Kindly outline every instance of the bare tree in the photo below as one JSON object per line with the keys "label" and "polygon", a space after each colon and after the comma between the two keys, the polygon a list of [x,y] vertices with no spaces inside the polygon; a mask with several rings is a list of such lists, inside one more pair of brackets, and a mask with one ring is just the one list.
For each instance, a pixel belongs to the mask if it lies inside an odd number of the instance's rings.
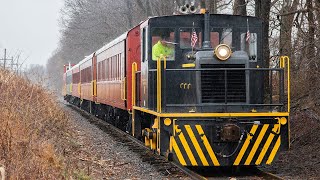
{"label": "bare tree", "polygon": [[[263,57],[264,65],[265,67],[269,67],[270,65],[270,57],[269,38],[269,24],[270,16],[271,0],[255,0],[255,15],[263,20],[263,25],[262,40],[263,44],[262,46],[263,50],[262,51],[264,56]],[[265,94],[269,94],[271,90],[270,87],[269,85],[268,87],[269,81],[269,77],[265,75],[264,80],[265,85],[266,83]]]}
{"label": "bare tree", "polygon": [[209,12],[215,14],[217,13],[217,8],[218,4],[217,0],[210,0],[208,4],[209,8]]}
{"label": "bare tree", "polygon": [[32,82],[36,84],[42,85],[46,85],[48,79],[46,75],[46,70],[44,66],[36,64],[32,64],[24,71],[24,75],[26,79],[28,79]]}
{"label": "bare tree", "polygon": [[247,15],[246,6],[247,5],[246,0],[234,0],[233,9],[233,14],[236,15],[240,15],[245,16]]}
{"label": "bare tree", "polygon": [[262,38],[263,44],[263,54],[265,55],[264,60],[265,65],[268,67],[269,67],[269,57],[270,53],[269,44],[269,38],[268,40],[269,34],[269,20],[270,14],[271,0],[255,0],[255,10],[256,16],[262,19],[264,23],[263,24],[263,35],[262,33],[263,40]]}
{"label": "bare tree", "polygon": [[291,39],[292,33],[292,28],[295,15],[296,14],[292,12],[294,12],[298,9],[297,8],[299,2],[298,0],[294,0],[292,1],[284,1],[281,10],[281,15],[280,13],[281,18],[280,29],[280,55],[286,55],[291,57],[292,55],[292,43]]}
{"label": "bare tree", "polygon": [[313,1],[311,0],[306,0],[308,15],[309,32],[308,33],[308,45],[309,43],[307,50],[308,59],[313,61],[312,66],[311,64],[311,69],[314,70],[318,65],[316,61],[314,60],[315,54],[315,20],[313,12],[314,11],[313,6]]}

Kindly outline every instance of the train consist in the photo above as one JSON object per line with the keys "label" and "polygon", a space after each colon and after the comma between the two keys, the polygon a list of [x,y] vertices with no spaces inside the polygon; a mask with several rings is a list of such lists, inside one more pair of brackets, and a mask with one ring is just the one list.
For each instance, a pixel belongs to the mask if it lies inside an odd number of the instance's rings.
{"label": "train consist", "polygon": [[206,13],[202,14],[177,15],[150,18],[136,26],[73,66],[65,66],[64,81],[64,98],[69,102],[99,117],[138,138],[154,151],[184,166],[234,166],[271,164],[280,151],[289,149],[289,121],[290,99],[289,57],[281,57],[279,65],[271,68],[262,61],[267,54],[263,54],[262,20],[253,17],[226,15],[212,15]]}

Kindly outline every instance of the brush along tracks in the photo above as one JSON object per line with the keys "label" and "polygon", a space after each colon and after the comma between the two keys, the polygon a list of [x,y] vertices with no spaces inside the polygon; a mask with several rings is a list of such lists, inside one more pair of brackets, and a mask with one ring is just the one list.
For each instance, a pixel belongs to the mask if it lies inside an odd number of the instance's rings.
{"label": "brush along tracks", "polygon": [[217,168],[211,168],[206,170],[202,170],[195,168],[189,169],[182,166],[174,162],[169,162],[163,157],[156,154],[151,150],[145,146],[142,142],[128,134],[124,132],[110,124],[102,120],[97,118],[89,113],[74,106],[69,104],[64,104],[68,107],[72,109],[77,112],[91,123],[112,137],[116,142],[121,144],[127,147],[131,151],[138,154],[143,162],[146,162],[155,168],[158,172],[162,174],[166,177],[170,179],[231,179],[229,178],[239,179],[283,179],[269,173],[267,173],[255,168],[249,170],[243,169],[247,172],[239,171],[242,173],[232,173],[232,171],[225,171],[221,169]]}

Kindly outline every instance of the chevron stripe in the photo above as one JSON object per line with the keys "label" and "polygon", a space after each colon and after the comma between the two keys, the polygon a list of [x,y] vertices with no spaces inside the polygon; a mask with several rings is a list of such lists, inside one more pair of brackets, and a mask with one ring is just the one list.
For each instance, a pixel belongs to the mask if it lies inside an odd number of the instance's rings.
{"label": "chevron stripe", "polygon": [[206,149],[210,157],[212,162],[214,165],[215,166],[220,166],[220,164],[210,144],[201,126],[202,125],[196,125],[196,128],[199,134]]}
{"label": "chevron stripe", "polygon": [[[264,146],[263,147],[259,156],[255,163],[257,165],[261,164],[262,161],[266,153],[270,146],[270,145],[274,138],[275,134],[271,133],[270,134]],[[277,132],[280,126],[278,125],[280,124],[275,124],[273,130],[272,128],[272,132]]]}
{"label": "chevron stripe", "polygon": [[173,148],[174,151],[180,163],[185,166],[187,165],[185,160],[180,150],[178,145],[177,144],[174,138],[172,138]]}
{"label": "chevron stripe", "polygon": [[246,165],[250,165],[251,162],[263,138],[269,126],[269,124],[265,124],[264,126],[263,124],[262,131],[261,129],[260,133],[253,146],[244,164]]}
{"label": "chevron stripe", "polygon": [[266,164],[270,165],[274,159],[275,156],[280,146],[281,142],[281,136],[279,136],[277,140],[275,145],[274,146],[273,150],[272,150],[270,155],[266,163]]}
{"label": "chevron stripe", "polygon": [[253,125],[251,129],[249,134],[248,134],[246,139],[236,159],[233,165],[239,165],[241,161],[243,156],[247,149],[249,145],[251,140],[255,133],[258,127],[258,125]]}
{"label": "chevron stripe", "polygon": [[204,166],[209,166],[209,164],[199,144],[190,126],[191,125],[185,125],[185,128],[188,134],[190,139],[191,139],[192,143],[196,150],[199,156],[201,161]]}
{"label": "chevron stripe", "polygon": [[185,137],[182,132],[178,135],[178,136],[187,154],[189,159],[190,159],[191,163],[193,166],[197,166],[198,164],[189,146]]}

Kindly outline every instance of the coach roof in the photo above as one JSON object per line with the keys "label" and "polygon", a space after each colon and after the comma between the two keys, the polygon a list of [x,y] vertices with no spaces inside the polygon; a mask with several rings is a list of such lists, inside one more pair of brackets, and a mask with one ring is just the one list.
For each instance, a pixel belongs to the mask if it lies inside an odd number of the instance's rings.
{"label": "coach roof", "polygon": [[103,46],[103,47],[96,51],[96,55],[97,55],[108,49],[113,46],[126,39],[128,34],[128,32],[125,32],[125,33],[121,35],[114,40]]}

